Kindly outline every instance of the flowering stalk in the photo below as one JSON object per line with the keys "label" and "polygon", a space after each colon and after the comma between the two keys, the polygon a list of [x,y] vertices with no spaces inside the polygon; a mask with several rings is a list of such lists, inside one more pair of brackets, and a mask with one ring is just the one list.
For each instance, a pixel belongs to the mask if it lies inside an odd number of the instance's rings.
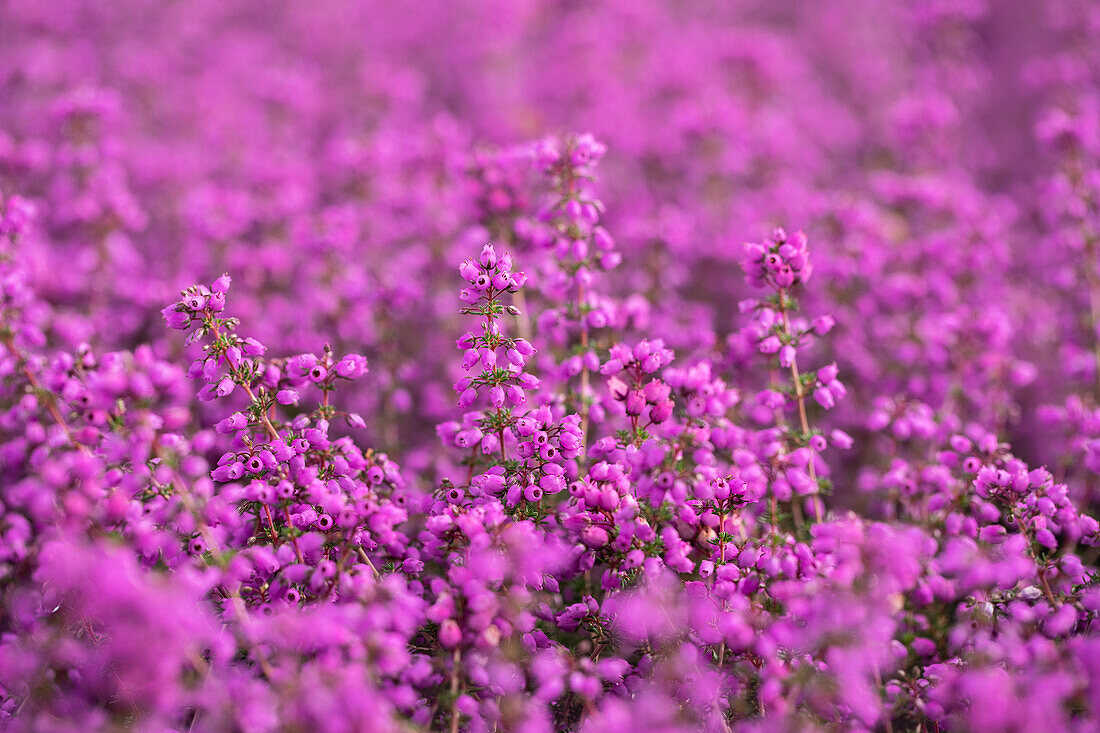
{"label": "flowering stalk", "polygon": [[[211,475],[215,481],[230,483],[246,479],[248,484],[236,492],[243,511],[254,516],[256,531],[277,550],[288,541],[297,564],[313,566],[308,578],[296,570],[269,587],[254,588],[261,600],[273,591],[290,600],[325,597],[334,590],[349,564],[361,563],[377,576],[378,571],[364,550],[375,548],[380,538],[398,538],[391,527],[404,519],[404,512],[389,502],[404,500],[397,492],[402,486],[394,466],[384,454],[360,451],[347,438],[329,439],[330,420],[341,416],[351,428],[366,426],[359,414],[340,411],[330,401],[339,380],[355,380],[368,372],[365,358],[352,354],[338,360],[327,346],[322,355],[303,354],[283,360],[262,361],[265,348],[258,341],[236,335],[237,319],[223,316],[230,277],[222,276],[209,288],[197,285],[183,291],[181,299],[162,311],[171,327],[191,330],[189,341],[204,341],[205,356],[194,361],[188,374],[206,383],[199,393],[200,399],[228,398],[238,386],[249,400],[245,410],[233,413],[215,425],[216,432],[232,436],[235,449],[223,453]],[[319,392],[319,403],[309,414],[301,414],[289,423],[276,418],[277,407],[297,405],[309,388]],[[418,566],[416,557],[404,561],[410,570]],[[318,543],[328,547],[318,555]]]}
{"label": "flowering stalk", "polygon": [[[769,287],[775,294],[761,302],[745,301],[742,308],[754,310],[756,318],[757,349],[764,354],[778,354],[779,365],[790,370],[791,386],[787,391],[797,404],[801,432],[787,434],[791,437],[790,451],[801,449],[809,452],[799,462],[804,471],[797,467],[786,470],[785,477],[797,494],[811,496],[817,521],[824,520],[824,510],[819,496],[820,484],[816,466],[816,455],[828,445],[824,436],[812,430],[807,414],[806,398],[810,393],[822,408],[830,410],[847,391],[838,379],[835,364],[824,367],[815,373],[800,374],[796,353],[815,335],[824,335],[832,328],[833,320],[828,316],[817,318],[810,324],[792,325],[791,312],[799,308],[793,291],[808,280],[812,271],[806,236],[799,231],[790,239],[784,230],[777,228],[772,238],[761,243],[746,243],[742,265],[748,283],[756,287]],[[778,409],[784,406],[787,398],[772,392],[763,398]],[[796,511],[796,520],[801,522],[797,503],[791,503]]]}
{"label": "flowering stalk", "polygon": [[[501,415],[506,403],[516,407],[526,404],[526,389],[536,389],[539,383],[537,378],[521,372],[527,358],[534,353],[533,347],[525,339],[510,339],[503,336],[497,318],[505,314],[516,315],[516,306],[505,306],[499,297],[504,294],[517,292],[527,280],[523,272],[513,273],[511,256],[506,254],[498,258],[492,245],[488,244],[483,249],[478,261],[466,260],[460,268],[460,273],[471,286],[462,291],[460,297],[467,305],[461,312],[467,315],[479,315],[483,320],[481,333],[467,332],[458,342],[458,347],[466,350],[462,366],[469,371],[480,365],[480,373],[457,383],[455,388],[459,395],[459,407],[469,407],[483,390],[487,394],[490,403]],[[507,363],[497,362],[500,349],[504,351]]]}
{"label": "flowering stalk", "polygon": [[594,274],[600,270],[614,269],[621,261],[621,256],[614,248],[614,240],[598,222],[605,206],[594,194],[590,185],[595,180],[593,170],[607,149],[589,134],[542,141],[534,150],[536,165],[553,181],[554,193],[540,217],[550,224],[553,239],[551,243],[559,268],[574,290],[567,298],[563,317],[573,330],[575,339],[562,366],[569,377],[579,376],[579,384],[571,407],[580,411],[582,432],[587,435],[591,402],[589,374],[599,366],[590,341],[590,330],[607,326],[610,320],[607,307],[592,289]]}
{"label": "flowering stalk", "polygon": [[[481,332],[467,331],[456,343],[464,352],[463,367],[472,374],[455,383],[461,407],[471,407],[480,395],[488,398],[489,412],[469,411],[461,422],[441,425],[441,435],[458,447],[470,450],[469,466],[465,488],[478,496],[503,495],[509,508],[523,504],[536,514],[544,494],[556,494],[565,488],[563,461],[576,456],[581,447],[579,420],[573,415],[556,420],[548,406],[519,411],[528,404],[528,392],[539,388],[539,379],[523,370],[535,350],[525,339],[504,336],[499,316],[516,314],[516,307],[502,303],[501,295],[517,293],[527,280],[522,272],[513,273],[511,255],[498,256],[491,244],[484,247],[478,260],[465,260],[459,271],[469,284],[459,296],[467,304],[462,313],[481,317]],[[475,476],[478,453],[491,457],[487,470]],[[453,501],[462,501],[461,491],[453,488],[450,495]]]}
{"label": "flowering stalk", "polygon": [[[661,340],[652,341],[644,340],[632,348],[619,343],[611,347],[608,360],[600,368],[600,373],[608,377],[608,387],[611,398],[621,404],[630,422],[630,432],[625,436],[627,442],[639,447],[646,438],[645,430],[651,426],[662,424],[672,416],[674,405],[671,395],[671,387],[661,379],[653,375],[671,363],[674,355]],[[644,417],[648,418],[644,424],[640,421]]]}

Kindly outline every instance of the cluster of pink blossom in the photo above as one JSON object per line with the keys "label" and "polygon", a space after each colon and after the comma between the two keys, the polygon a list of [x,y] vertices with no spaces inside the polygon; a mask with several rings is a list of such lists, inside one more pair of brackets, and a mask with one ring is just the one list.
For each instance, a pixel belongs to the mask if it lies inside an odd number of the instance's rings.
{"label": "cluster of pink blossom", "polygon": [[44,0],[0,7],[0,731],[440,731],[444,732],[1100,731],[1100,42],[1100,6],[1092,0],[987,0],[686,3],[673,0],[295,3]]}

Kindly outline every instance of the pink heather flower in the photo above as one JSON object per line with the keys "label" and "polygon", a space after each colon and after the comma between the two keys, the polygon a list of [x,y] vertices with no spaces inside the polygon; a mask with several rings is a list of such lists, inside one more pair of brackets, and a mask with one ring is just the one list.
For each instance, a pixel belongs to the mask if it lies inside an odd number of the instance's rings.
{"label": "pink heather flower", "polygon": [[505,388],[506,395],[509,402],[516,406],[522,405],[526,403],[526,394],[524,390],[517,385],[510,385]]}
{"label": "pink heather flower", "polygon": [[161,310],[162,314],[170,328],[180,330],[185,330],[190,327],[191,319],[191,315],[185,311],[179,310],[176,305],[171,305]]}
{"label": "pink heather flower", "polygon": [[1006,537],[1006,530],[1002,525],[997,524],[985,526],[979,531],[979,540],[992,544],[999,544],[1005,541]]}
{"label": "pink heather flower", "polygon": [[300,395],[298,391],[289,389],[285,389],[277,392],[275,397],[278,403],[284,405],[296,405],[300,399]]}
{"label": "pink heather flower", "polygon": [[671,416],[674,408],[674,404],[672,400],[665,400],[654,405],[650,410],[650,419],[655,423],[662,423],[668,420]]}
{"label": "pink heather flower", "polygon": [[206,298],[198,293],[192,293],[185,296],[182,301],[187,308],[193,311],[198,311],[203,309],[206,304]]}
{"label": "pink heather flower", "polygon": [[770,336],[760,341],[758,348],[761,353],[772,354],[777,353],[783,346],[778,337]]}
{"label": "pink heather flower", "polygon": [[592,549],[597,549],[606,545],[609,540],[607,532],[603,528],[595,526],[589,526],[582,533],[582,542],[588,547]]}
{"label": "pink heather flower", "polygon": [[235,387],[235,384],[232,379],[225,377],[218,382],[215,389],[217,396],[221,397],[225,397],[232,393]]}
{"label": "pink heather flower", "polygon": [[439,633],[439,639],[444,648],[452,649],[458,646],[462,639],[462,635],[458,625],[453,619],[447,619],[441,623]]}
{"label": "pink heather flower", "polygon": [[833,395],[829,389],[823,387],[814,390],[813,395],[814,399],[826,410],[830,409],[835,406],[835,401]]}
{"label": "pink heather flower", "polygon": [[240,412],[236,412],[221,421],[214,426],[217,433],[232,433],[244,429],[248,424],[248,419],[246,415]]}
{"label": "pink heather flower", "polygon": [[823,336],[829,333],[835,325],[835,320],[830,316],[826,315],[815,318],[812,323],[812,329],[814,333],[820,336]]}
{"label": "pink heather flower", "polygon": [[345,355],[336,365],[335,370],[338,376],[347,379],[357,379],[369,372],[367,358],[354,354]]}
{"label": "pink heather flower", "polygon": [[829,439],[832,445],[843,450],[847,450],[851,448],[853,444],[853,438],[845,432],[839,429],[835,429],[830,432]]}

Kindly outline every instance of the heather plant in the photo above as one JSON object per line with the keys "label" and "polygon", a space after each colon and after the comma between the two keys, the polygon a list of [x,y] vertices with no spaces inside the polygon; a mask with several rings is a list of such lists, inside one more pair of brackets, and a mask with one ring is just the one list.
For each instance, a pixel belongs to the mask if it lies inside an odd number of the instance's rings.
{"label": "heather plant", "polygon": [[665,1],[303,4],[46,0],[0,5],[0,643],[0,729],[199,731],[937,731],[1096,730],[1100,716],[1100,496],[1099,14],[1090,0],[905,3],[680,3]]}

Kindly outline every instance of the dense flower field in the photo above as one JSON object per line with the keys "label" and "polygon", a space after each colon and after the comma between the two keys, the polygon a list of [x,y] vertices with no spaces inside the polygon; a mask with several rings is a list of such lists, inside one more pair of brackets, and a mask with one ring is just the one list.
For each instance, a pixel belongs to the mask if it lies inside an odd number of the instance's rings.
{"label": "dense flower field", "polygon": [[15,731],[661,731],[1100,731],[1100,109],[1100,5],[1092,0],[741,2],[498,0],[467,2],[0,1],[0,728]]}

